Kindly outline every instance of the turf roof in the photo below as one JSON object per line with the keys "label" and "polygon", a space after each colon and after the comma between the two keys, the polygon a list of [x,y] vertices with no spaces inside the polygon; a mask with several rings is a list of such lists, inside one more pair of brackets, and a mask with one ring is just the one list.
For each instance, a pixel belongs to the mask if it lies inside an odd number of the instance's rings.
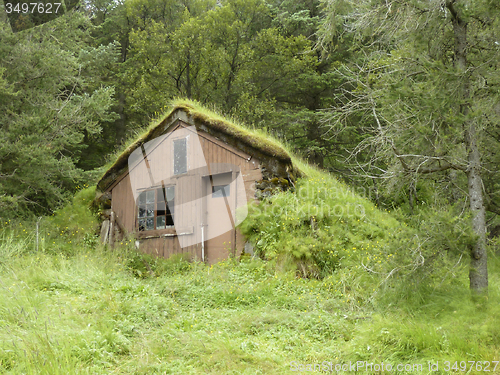
{"label": "turf roof", "polygon": [[275,157],[286,162],[291,162],[291,157],[287,151],[276,141],[268,136],[248,128],[233,121],[227,119],[195,102],[184,100],[174,102],[174,108],[166,118],[176,110],[181,109],[194,119],[202,122],[208,125],[213,129],[221,132],[237,139],[245,143],[249,146],[259,150],[269,156]]}
{"label": "turf roof", "polygon": [[175,120],[170,118],[176,111],[181,110],[185,112],[195,123],[200,123],[216,133],[220,133],[238,141],[240,143],[257,150],[263,154],[276,159],[287,164],[293,164],[291,154],[278,141],[267,135],[257,130],[253,130],[226,118],[194,101],[185,99],[179,99],[173,101],[170,106],[170,110],[151,123],[147,130],[121,152],[109,169],[105,173],[97,184],[98,188],[102,191],[106,190],[116,178],[124,172],[127,167],[129,156],[136,148],[162,134],[165,130],[164,125],[170,121]]}

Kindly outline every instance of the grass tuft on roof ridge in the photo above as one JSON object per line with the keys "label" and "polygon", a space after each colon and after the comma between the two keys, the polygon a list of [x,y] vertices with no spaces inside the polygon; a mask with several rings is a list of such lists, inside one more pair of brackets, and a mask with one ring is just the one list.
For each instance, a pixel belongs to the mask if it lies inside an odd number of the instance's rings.
{"label": "grass tuft on roof ridge", "polygon": [[[285,146],[275,138],[266,133],[261,130],[254,129],[250,129],[233,118],[225,117],[216,112],[205,107],[198,102],[186,99],[176,99],[171,102],[173,109],[171,113],[178,109],[182,109],[186,111],[188,115],[194,119],[208,124],[214,129],[238,139],[252,147],[260,150],[270,156],[275,157],[284,161],[290,161],[291,157]],[[170,115],[169,113],[165,118]]]}
{"label": "grass tuft on roof ridge", "polygon": [[109,177],[113,172],[121,169],[127,162],[129,156],[135,149],[155,137],[159,127],[163,122],[177,110],[184,110],[191,117],[196,120],[209,124],[213,129],[237,139],[242,142],[250,146],[259,150],[268,155],[291,163],[301,175],[307,175],[319,173],[325,174],[326,173],[310,166],[292,153],[287,145],[264,131],[259,129],[250,129],[238,121],[233,118],[220,115],[216,110],[210,109],[198,102],[193,100],[181,98],[177,98],[168,103],[164,108],[164,111],[151,120],[150,124],[140,133],[135,135],[125,143],[125,146],[112,157],[110,162],[99,182],[98,187],[102,190],[101,182]]}

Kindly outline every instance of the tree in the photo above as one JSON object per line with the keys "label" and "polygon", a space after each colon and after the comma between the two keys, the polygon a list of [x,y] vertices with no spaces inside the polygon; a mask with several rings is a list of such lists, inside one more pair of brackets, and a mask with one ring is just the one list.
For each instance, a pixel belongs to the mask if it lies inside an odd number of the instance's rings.
{"label": "tree", "polygon": [[[499,149],[498,138],[498,86],[499,50],[497,38],[499,27],[499,4],[488,0],[472,2],[462,0],[432,1],[414,0],[405,2],[395,1],[358,1],[326,0],[320,43],[326,47],[332,38],[341,34],[353,35],[360,58],[356,64],[345,64],[338,70],[347,80],[339,99],[344,104],[330,109],[328,118],[335,130],[340,131],[352,125],[354,117],[363,139],[352,152],[352,156],[371,155],[368,161],[358,164],[367,176],[408,181],[413,190],[418,180],[439,176],[467,192],[463,198],[469,200],[468,208],[472,217],[472,229],[477,237],[470,251],[470,289],[479,293],[486,292],[488,284],[485,207],[482,175],[498,176],[498,167],[490,164],[491,169],[485,171],[484,164],[490,159],[486,145]],[[463,172],[467,181],[456,176]]]}
{"label": "tree", "polygon": [[82,171],[74,166],[81,157],[84,146],[82,142],[85,134],[94,135],[100,133],[100,121],[113,120],[114,114],[108,110],[113,103],[113,89],[102,81],[99,74],[115,57],[115,48],[113,44],[96,48],[88,46],[90,22],[80,13],[74,11],[51,22],[32,29],[13,34],[6,23],[0,23],[0,216],[23,216],[29,211],[46,214],[56,207],[63,199],[82,179]]}
{"label": "tree", "polygon": [[216,103],[224,110],[229,111],[234,105],[238,95],[235,91],[234,85],[238,75],[245,66],[248,53],[248,44],[255,36],[266,22],[267,8],[262,0],[244,1],[233,0],[209,7],[206,2],[194,2],[175,19],[182,21],[177,24],[168,21],[152,20],[146,24],[144,28],[137,28],[131,34],[131,57],[126,67],[126,74],[131,88],[129,92],[130,103],[137,111],[141,110],[148,114],[164,106],[167,100],[175,96],[182,96],[198,100],[205,103]]}
{"label": "tree", "polygon": [[125,134],[145,125],[155,112],[162,111],[169,100],[175,97],[186,97],[217,106],[219,110],[240,118],[250,126],[263,127],[295,146],[311,161],[319,165],[332,166],[336,158],[325,159],[339,144],[323,137],[327,129],[322,127],[320,109],[331,104],[332,88],[338,85],[338,76],[329,70],[332,62],[345,57],[347,48],[339,48],[330,59],[320,59],[319,52],[312,49],[319,20],[318,0],[303,2],[295,0],[276,1],[206,0],[175,1],[135,0],[123,4],[104,0],[92,0],[88,2],[93,21],[98,26],[92,30],[96,43],[120,42],[122,59],[110,71],[110,80],[116,88],[118,103],[114,110],[120,114],[120,119],[111,124],[106,124],[98,146],[89,142],[91,148],[102,147],[108,149],[124,140]]}

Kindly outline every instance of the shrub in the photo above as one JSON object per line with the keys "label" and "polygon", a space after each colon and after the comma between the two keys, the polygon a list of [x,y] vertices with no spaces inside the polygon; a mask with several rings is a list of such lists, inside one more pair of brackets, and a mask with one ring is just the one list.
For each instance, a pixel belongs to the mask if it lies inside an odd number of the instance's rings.
{"label": "shrub", "polygon": [[378,242],[385,243],[402,226],[389,215],[376,209],[372,203],[350,191],[347,187],[330,177],[317,177],[312,179],[298,180],[295,192],[288,191],[277,194],[250,208],[248,218],[240,225],[240,229],[255,246],[255,252],[264,259],[273,260],[290,257],[295,262],[298,273],[305,277],[323,277],[335,271],[342,262],[346,265],[351,263],[348,259],[356,255],[352,250],[372,243],[372,248],[381,246]]}

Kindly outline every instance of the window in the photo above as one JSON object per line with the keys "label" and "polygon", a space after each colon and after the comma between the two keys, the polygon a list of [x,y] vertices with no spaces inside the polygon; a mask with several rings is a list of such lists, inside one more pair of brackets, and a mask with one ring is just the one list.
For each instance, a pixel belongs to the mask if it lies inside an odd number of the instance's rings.
{"label": "window", "polygon": [[170,186],[170,187],[150,189],[140,193],[138,199],[138,227],[139,231],[145,231],[157,229],[164,229],[174,227],[175,186]]}
{"label": "window", "polygon": [[229,197],[230,193],[230,185],[221,185],[217,186],[213,186],[212,189],[212,198],[220,198],[226,196],[224,197]]}
{"label": "window", "polygon": [[187,172],[187,138],[179,139],[173,141],[174,147],[174,175],[182,174]]}

